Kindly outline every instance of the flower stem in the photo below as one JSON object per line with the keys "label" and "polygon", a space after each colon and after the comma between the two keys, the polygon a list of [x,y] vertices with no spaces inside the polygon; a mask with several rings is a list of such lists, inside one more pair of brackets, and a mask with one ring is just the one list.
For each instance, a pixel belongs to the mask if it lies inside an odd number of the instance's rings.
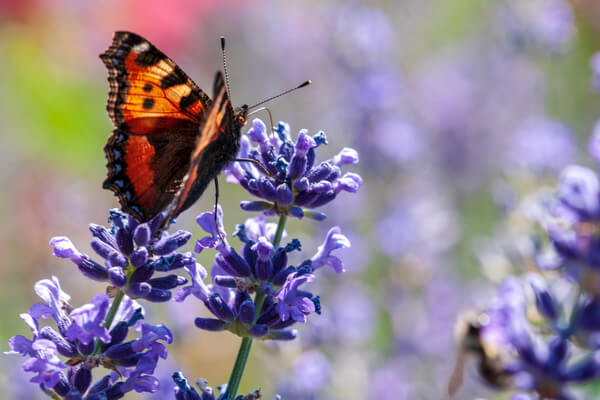
{"label": "flower stem", "polygon": [[53,391],[45,389],[44,388],[44,393],[54,400],[62,400],[62,398],[57,394]]}
{"label": "flower stem", "polygon": [[123,290],[119,290],[112,303],[111,307],[108,312],[105,319],[104,326],[105,328],[109,330],[111,326],[117,311],[122,300],[124,296],[124,292]]}
{"label": "flower stem", "polygon": [[287,215],[283,214],[281,214],[279,220],[279,221],[275,235],[273,239],[273,245],[275,249],[279,247],[287,219]]}
{"label": "flower stem", "polygon": [[237,393],[249,354],[251,347],[252,341],[252,337],[244,337],[242,340],[230,378],[227,385],[227,394],[226,399],[233,400]]}
{"label": "flower stem", "polygon": [[[226,388],[227,394],[224,399],[230,400],[234,400],[238,390],[250,352],[252,341],[252,337],[244,337],[242,341]],[[280,215],[280,217],[275,235],[273,239],[273,245],[276,249],[279,246],[287,219],[287,215]],[[257,289],[255,299],[254,297],[255,311],[255,315],[253,323],[255,323],[260,314],[265,297],[264,291]]]}
{"label": "flower stem", "polygon": [[[113,321],[120,304],[125,294],[123,290],[119,290],[113,301],[109,310],[105,318],[104,327],[109,331]],[[95,347],[94,350],[93,355],[97,355],[100,350],[102,343],[99,339],[96,339]]]}

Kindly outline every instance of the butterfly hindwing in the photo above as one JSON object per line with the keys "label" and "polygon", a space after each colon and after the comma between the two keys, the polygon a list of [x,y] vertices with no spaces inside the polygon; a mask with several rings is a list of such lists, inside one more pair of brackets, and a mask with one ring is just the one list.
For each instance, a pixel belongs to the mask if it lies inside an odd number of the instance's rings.
{"label": "butterfly hindwing", "polygon": [[136,34],[125,32],[116,32],[111,47],[100,57],[108,68],[110,88],[107,106],[108,114],[116,128],[111,135],[104,149],[107,160],[108,175],[103,186],[111,190],[118,196],[122,209],[142,221],[149,220],[170,203],[190,165],[190,159],[199,130],[212,103],[206,94],[171,60],[149,42]]}
{"label": "butterfly hindwing", "polygon": [[239,149],[239,141],[241,126],[234,118],[234,111],[228,95],[222,73],[217,71],[214,86],[214,102],[206,117],[192,154],[189,171],[183,180],[181,187],[175,197],[167,218],[167,223],[193,204],[205,190],[207,186],[220,172],[225,165],[234,159]]}
{"label": "butterfly hindwing", "polygon": [[189,136],[181,138],[164,136],[131,135],[116,128],[111,135],[104,150],[107,158],[108,176],[102,187],[112,190],[118,197],[123,210],[141,221],[149,220],[156,215],[170,203],[189,167],[194,140]]}

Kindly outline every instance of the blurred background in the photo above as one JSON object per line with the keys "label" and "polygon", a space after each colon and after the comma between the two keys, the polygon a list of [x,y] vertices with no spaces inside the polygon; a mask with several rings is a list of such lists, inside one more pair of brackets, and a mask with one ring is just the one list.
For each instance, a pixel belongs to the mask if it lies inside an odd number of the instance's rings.
{"label": "blurred background", "polygon": [[[211,89],[215,70],[222,68],[218,37],[226,35],[233,104],[252,103],[311,78],[313,85],[268,104],[276,120],[290,122],[294,136],[302,128],[326,132],[330,144],[318,154],[325,159],[347,146],[359,150],[363,188],[355,195],[345,193],[328,208],[325,222],[293,221],[286,227],[291,236],[301,238],[306,255],[314,252],[330,226],[339,224],[353,244],[344,254],[347,273],[339,276],[325,270],[312,289],[322,297],[323,315],[311,318],[296,341],[282,344],[262,343],[255,345],[241,392],[261,387],[269,400],[277,391],[286,399],[441,399],[455,361],[454,322],[461,311],[484,305],[501,278],[527,267],[531,244],[526,238],[529,193],[556,182],[559,170],[569,163],[591,163],[585,147],[599,115],[600,65],[595,73],[591,58],[600,47],[600,3],[594,0],[431,0],[329,1],[103,0],[0,0],[0,344],[6,350],[8,337],[28,332],[18,315],[38,301],[31,287],[38,279],[57,276],[77,307],[105,288],[84,278],[70,262],[53,258],[48,242],[51,236],[68,235],[83,252],[90,252],[88,223],[105,224],[109,209],[119,204],[112,193],[100,187],[106,175],[103,147],[112,128],[105,111],[108,88],[106,69],[97,56],[109,46],[114,30],[129,30],[145,36],[170,57],[202,88]],[[149,319],[164,322],[176,333],[168,361],[162,364],[167,394],[171,391],[168,376],[177,368],[190,378],[205,377],[213,387],[227,381],[240,340],[232,335],[201,332],[192,325],[204,307],[190,298],[182,304],[171,303],[152,308]],[[21,358],[0,357],[0,399],[35,399],[37,390],[20,369]],[[227,232],[250,216],[239,209],[238,202],[248,197],[238,186],[222,183],[222,198]],[[458,398],[508,398],[484,388],[471,367]],[[212,207],[213,188],[199,202],[179,218],[180,227],[201,235],[193,216]],[[212,263],[206,251],[199,259],[207,268]],[[145,398],[169,398],[166,393]]]}

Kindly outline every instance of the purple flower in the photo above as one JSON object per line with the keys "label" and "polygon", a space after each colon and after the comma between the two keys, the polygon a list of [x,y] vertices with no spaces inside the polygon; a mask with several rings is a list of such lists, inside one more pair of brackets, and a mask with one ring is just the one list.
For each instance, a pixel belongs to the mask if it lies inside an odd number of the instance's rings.
{"label": "purple flower", "polygon": [[[527,295],[526,286],[519,278],[511,277],[504,281],[497,296],[486,309],[480,331],[480,339],[484,342],[483,349],[490,348],[496,349],[494,355],[483,351],[482,360],[487,365],[494,365],[495,372],[511,378],[508,382],[517,389],[536,392],[544,398],[571,398],[566,384],[584,382],[600,375],[600,365],[596,356],[592,353],[577,356],[577,362],[571,361],[572,347],[569,339],[572,334],[583,328],[587,324],[581,320],[593,314],[585,302],[577,301],[570,321],[561,321],[562,316],[558,308],[559,302],[548,288],[545,281],[538,275],[529,275],[528,279],[533,291],[533,296]],[[539,314],[546,319],[534,325],[529,320],[528,310],[532,297]]]}
{"label": "purple flower", "polygon": [[[216,237],[216,226],[222,226],[222,212],[217,208],[217,223],[215,227],[214,213],[204,213],[197,218],[199,224],[210,236],[201,239],[197,245],[197,251],[203,251],[208,247],[214,247],[217,251],[211,271],[211,283],[207,285],[204,281],[207,277],[206,270],[198,264],[186,268],[191,278],[192,285],[180,288],[176,296],[176,301],[182,301],[191,294],[203,302],[214,317],[195,318],[196,327],[211,331],[227,330],[239,336],[251,336],[277,340],[289,340],[295,338],[296,332],[289,329],[295,322],[306,322],[306,316],[315,312],[320,313],[319,297],[300,288],[303,284],[311,281],[315,278],[311,271],[330,264],[337,272],[343,272],[342,260],[331,254],[335,249],[349,247],[349,242],[338,227],[332,228],[329,232],[325,241],[312,259],[307,259],[295,266],[288,264],[288,254],[301,249],[300,241],[294,239],[282,247],[275,248],[272,243],[276,227],[263,216],[247,219],[245,224],[237,226],[235,235],[243,244],[239,251],[235,249],[226,241],[222,241]],[[250,293],[260,293],[263,298],[259,308],[251,298]],[[226,238],[226,232],[221,227],[221,234]]]}
{"label": "purple flower", "polygon": [[326,265],[332,267],[336,273],[341,273],[345,271],[341,258],[331,255],[332,251],[342,248],[350,248],[350,241],[341,233],[341,229],[337,226],[330,229],[327,234],[325,242],[319,247],[317,252],[311,259],[311,265],[314,270]]}
{"label": "purple flower", "polygon": [[249,211],[262,211],[268,214],[285,214],[300,218],[304,216],[319,220],[324,219],[324,214],[311,210],[331,202],[342,191],[355,193],[363,182],[360,176],[352,172],[342,175],[340,167],[347,164],[357,164],[359,155],[354,149],[346,148],[331,159],[317,164],[315,149],[326,142],[325,134],[321,132],[311,138],[306,130],[301,130],[295,143],[291,140],[288,125],[280,122],[273,137],[269,137],[263,122],[255,118],[248,134],[249,139],[258,144],[253,148],[247,138],[243,136],[239,157],[252,159],[263,166],[263,170],[250,162],[234,162],[224,170],[228,181],[238,183],[251,194],[264,200],[246,201],[241,203],[242,209]]}
{"label": "purple flower", "polygon": [[58,279],[53,276],[51,280],[45,279],[39,281],[33,286],[36,293],[44,302],[33,305],[29,311],[29,315],[36,320],[40,318],[52,318],[57,322],[59,329],[63,332],[69,324],[67,314],[72,310],[69,304],[70,296],[61,289]]}
{"label": "purple flower", "polygon": [[71,312],[70,316],[73,322],[67,331],[67,338],[72,341],[77,340],[87,346],[93,339],[97,337],[105,343],[108,343],[111,339],[107,328],[103,326],[105,316],[108,309],[110,300],[106,295],[101,294],[95,296],[91,303],[75,309]]}
{"label": "purple flower", "polygon": [[[172,343],[172,333],[163,325],[141,324],[144,312],[137,302],[125,295],[116,311],[111,326],[105,326],[105,317],[110,304],[109,296],[103,294],[95,296],[92,303],[73,309],[66,303],[70,296],[61,290],[58,281],[54,276],[52,280],[41,280],[35,284],[35,290],[46,303],[39,303],[31,307],[29,313],[20,315],[33,332],[33,340],[18,334],[9,340],[10,354],[19,354],[27,359],[23,365],[24,371],[37,373],[32,382],[43,383],[43,390],[50,391],[62,398],[94,400],[117,399],[131,390],[153,392],[157,390],[157,380],[152,375],[159,358],[166,358],[167,352],[163,343]],[[92,384],[92,369],[102,365],[113,370],[117,368],[120,375],[108,375]],[[48,326],[40,327],[38,321],[42,318],[53,318],[58,324],[59,332]],[[129,329],[138,327],[142,335],[137,339],[125,341],[129,336]],[[60,356],[68,358],[64,363]]]}
{"label": "purple flower", "polygon": [[[256,242],[262,237],[266,238],[267,241],[272,242],[277,228],[277,224],[271,222],[267,222],[267,218],[263,214],[255,217],[247,219],[244,225],[244,232],[249,240]],[[287,237],[287,233],[285,229],[281,239],[285,239]]]}
{"label": "purple flower", "polygon": [[[208,386],[208,383],[202,378],[197,380],[198,387],[200,393],[192,386],[188,382],[182,373],[177,371],[172,374],[172,378],[176,385],[174,389],[175,397],[176,400],[222,400],[226,399],[226,385],[220,386],[218,388],[222,393],[217,397],[212,387]],[[240,395],[236,397],[236,400],[258,400],[262,398],[262,396],[259,389],[244,396]],[[274,400],[280,400],[279,394]]]}
{"label": "purple flower", "polygon": [[55,237],[50,240],[54,255],[61,258],[67,258],[77,265],[81,272],[90,279],[107,282],[119,288],[133,298],[142,298],[154,302],[168,301],[171,297],[171,290],[187,282],[186,278],[173,274],[156,277],[155,272],[170,272],[194,263],[196,258],[190,253],[181,253],[176,250],[185,245],[192,235],[188,232],[180,231],[170,234],[163,232],[158,236],[158,228],[164,216],[159,215],[149,222],[140,224],[135,219],[116,210],[111,210],[109,219],[112,223],[112,229],[91,223],[89,228],[93,236],[90,244],[92,248],[104,261],[104,266],[77,250],[71,241],[65,237]]}
{"label": "purple flower", "polygon": [[185,298],[191,294],[203,301],[207,300],[210,291],[204,281],[208,275],[204,267],[198,263],[186,265],[185,269],[190,276],[192,285],[180,288],[176,294],[175,299],[178,303],[186,299]]}
{"label": "purple flower", "polygon": [[588,216],[597,216],[600,212],[600,200],[599,196],[600,190],[600,183],[596,174],[591,170],[584,167],[574,165],[568,167],[563,170],[559,178],[558,195],[561,201],[576,212]]}
{"label": "purple flower", "polygon": [[33,372],[38,374],[31,379],[31,382],[38,383],[42,383],[48,387],[53,387],[59,380],[61,371],[67,366],[58,357],[56,345],[52,341],[44,339],[39,339],[32,343],[32,351],[36,356],[32,357],[25,361],[23,365],[23,370],[27,372]]}
{"label": "purple flower", "polygon": [[315,306],[311,299],[301,292],[299,292],[299,287],[303,284],[314,281],[314,275],[308,274],[299,275],[296,273],[288,275],[286,280],[281,289],[274,295],[277,300],[277,310],[279,313],[281,321],[284,322],[291,319],[297,322],[306,322],[306,315],[315,311]]}
{"label": "purple flower", "polygon": [[68,258],[75,263],[78,264],[81,260],[83,256],[75,247],[69,238],[62,236],[52,237],[49,244],[53,247],[53,255],[60,258]]}
{"label": "purple flower", "polygon": [[221,245],[227,246],[227,243],[221,243],[220,241],[219,232],[222,238],[226,238],[226,233],[222,221],[222,210],[220,205],[216,205],[217,219],[219,226],[216,226],[214,220],[214,212],[205,212],[199,215],[196,219],[198,225],[210,235],[197,240],[195,250],[197,253],[201,253],[204,248],[215,248]]}

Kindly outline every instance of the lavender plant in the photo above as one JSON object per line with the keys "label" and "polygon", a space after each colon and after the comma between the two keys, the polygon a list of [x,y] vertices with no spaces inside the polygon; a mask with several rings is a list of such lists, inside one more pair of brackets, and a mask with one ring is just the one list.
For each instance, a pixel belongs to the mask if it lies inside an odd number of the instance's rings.
{"label": "lavender plant", "polygon": [[[509,276],[501,285],[497,295],[480,314],[463,326],[466,334],[462,341],[463,351],[476,355],[482,378],[490,385],[505,390],[521,390],[514,398],[563,399],[579,398],[585,392],[583,384],[591,382],[600,375],[600,361],[598,354],[600,331],[600,277],[598,267],[600,212],[600,181],[596,172],[586,167],[573,165],[562,170],[554,195],[544,198],[541,209],[545,211],[536,216],[546,236],[536,239],[535,265],[538,271],[521,276]],[[594,137],[589,145],[594,157],[595,141]]]}
{"label": "lavender plant", "polygon": [[[223,223],[223,212],[220,206],[197,217],[197,222],[209,235],[196,240],[195,251],[216,250],[209,283],[205,283],[209,273],[196,259],[193,253],[179,251],[192,237],[191,233],[179,230],[173,233],[159,231],[165,213],[146,223],[138,223],[134,218],[112,209],[109,217],[110,227],[91,224],[91,246],[102,263],[79,251],[67,237],[59,236],[50,240],[54,256],[71,260],[88,279],[108,283],[107,294],[97,294],[89,303],[77,308],[70,305],[70,296],[62,291],[57,278],[39,281],[34,288],[43,302],[34,305],[21,316],[32,331],[33,339],[18,334],[9,340],[10,353],[27,357],[22,370],[36,374],[31,380],[53,399],[119,399],[131,391],[154,393],[159,390],[159,380],[154,374],[158,360],[167,358],[166,344],[172,343],[173,337],[166,325],[153,325],[143,322],[145,311],[137,299],[158,303],[171,300],[173,290],[179,287],[174,300],[181,302],[191,295],[202,301],[214,317],[194,319],[196,327],[209,331],[228,331],[243,338],[228,384],[219,387],[219,395],[205,383],[196,388],[188,384],[181,371],[173,373],[175,399],[240,399],[250,400],[261,398],[260,390],[239,397],[237,393],[253,339],[293,340],[297,334],[293,324],[305,323],[309,315],[321,312],[319,297],[305,288],[316,278],[315,272],[328,265],[337,273],[345,272],[342,260],[334,254],[335,250],[349,247],[350,243],[339,227],[332,227],[314,254],[293,265],[289,263],[288,254],[302,250],[300,240],[292,239],[283,244],[287,215],[324,220],[326,215],[314,209],[332,201],[341,191],[356,192],[361,184],[361,176],[349,172],[341,175],[341,166],[358,162],[358,153],[348,147],[331,159],[316,165],[315,148],[327,142],[323,132],[311,137],[304,129],[292,142],[287,124],[279,123],[276,137],[269,137],[261,120],[254,120],[252,129],[242,139],[241,157],[251,158],[265,166],[263,171],[250,164],[233,163],[225,170],[228,177],[262,200],[241,202],[242,210],[263,211],[263,215],[247,219],[244,224],[239,224],[233,234],[241,243],[239,251],[230,245]],[[105,376],[93,383],[92,370],[100,366],[109,371]],[[39,320],[53,318],[58,330],[46,325],[40,328]],[[278,223],[267,222],[267,215],[279,215]],[[184,270],[191,276],[187,287],[188,279],[174,272]],[[251,139],[259,146],[251,147]]]}
{"label": "lavender plant", "polygon": [[[308,315],[321,312],[319,298],[303,288],[315,279],[314,271],[328,265],[338,273],[344,272],[343,262],[332,252],[351,245],[338,226],[329,230],[324,241],[313,256],[293,265],[288,263],[288,253],[301,250],[300,240],[294,239],[281,246],[288,215],[298,218],[308,217],[322,221],[326,216],[315,208],[331,202],[341,191],[356,192],[362,182],[360,176],[349,172],[342,175],[340,166],[358,163],[358,152],[348,148],[329,160],[316,164],[315,150],[319,145],[327,143],[324,133],[320,132],[311,138],[306,131],[300,131],[296,143],[292,142],[287,124],[279,123],[274,137],[268,137],[263,121],[255,120],[248,134],[243,136],[240,157],[253,159],[266,166],[264,171],[249,163],[234,163],[225,170],[229,180],[238,183],[250,193],[262,199],[242,202],[241,208],[248,211],[263,211],[263,215],[249,219],[237,226],[234,234],[242,244],[238,252],[230,245],[222,221],[222,212],[219,207],[212,213],[202,213],[196,221],[209,235],[196,241],[195,252],[201,252],[211,247],[217,251],[211,270],[211,284],[204,284],[209,273],[199,264],[186,267],[193,285],[179,289],[176,301],[182,301],[191,294],[203,302],[215,318],[196,318],[195,325],[202,329],[212,331],[227,330],[241,337],[242,341],[229,381],[222,394],[223,398],[235,399],[253,339],[293,340],[298,333],[290,327],[299,322],[305,323]],[[268,223],[265,216],[274,214],[279,216],[278,224]],[[251,141],[258,145],[254,148]]]}

